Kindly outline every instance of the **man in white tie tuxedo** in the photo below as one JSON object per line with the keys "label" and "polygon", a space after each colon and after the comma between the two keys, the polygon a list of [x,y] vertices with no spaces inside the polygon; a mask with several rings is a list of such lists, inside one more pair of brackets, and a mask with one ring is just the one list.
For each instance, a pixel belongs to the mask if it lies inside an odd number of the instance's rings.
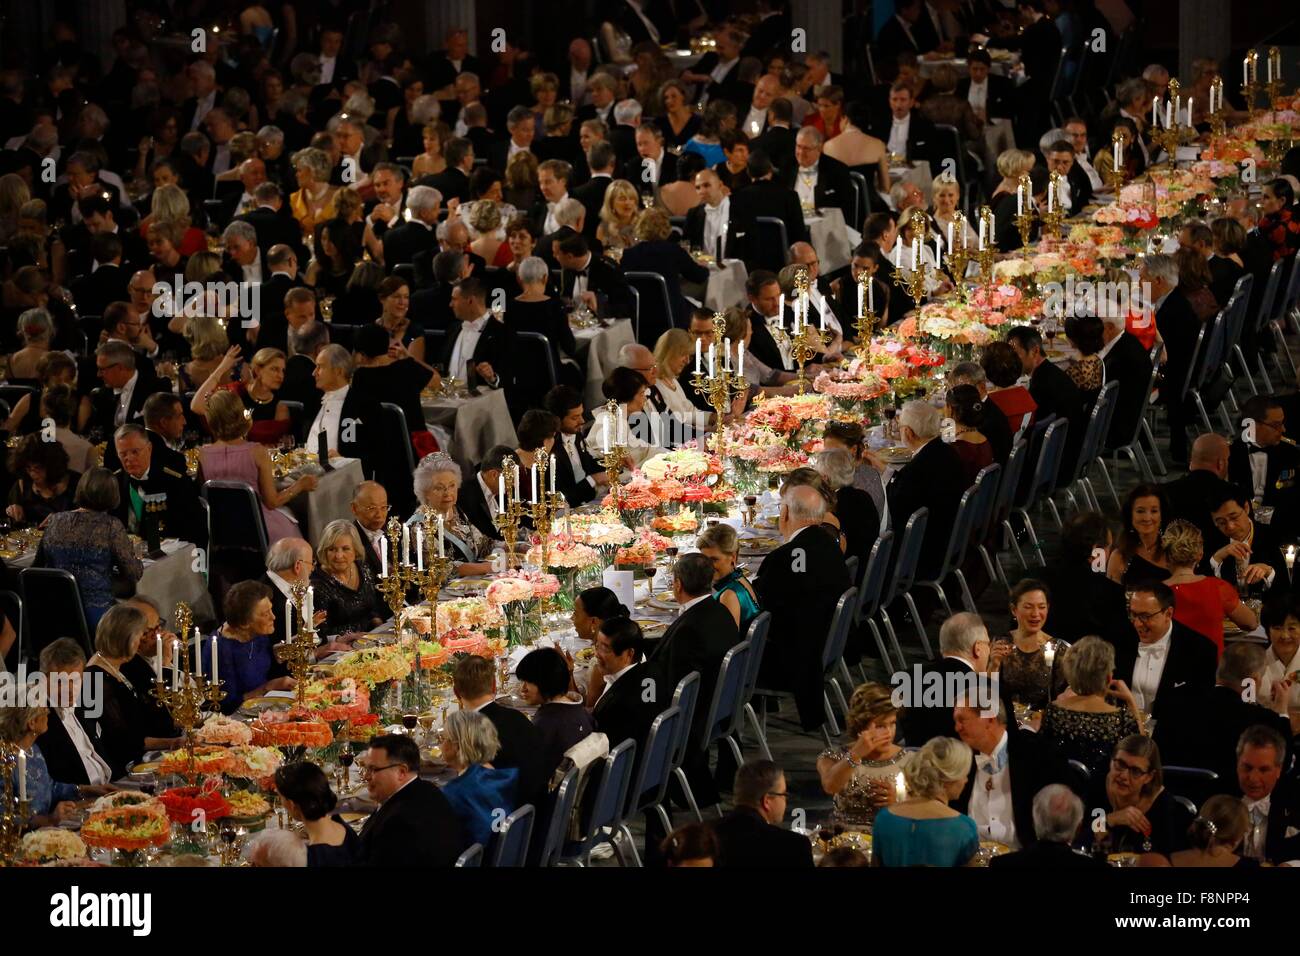
{"label": "man in white tie tuxedo", "polygon": [[1141,711],[1158,718],[1165,707],[1181,709],[1192,704],[1214,686],[1217,666],[1217,650],[1213,642],[1173,618],[1174,595],[1170,587],[1164,583],[1138,584],[1130,593],[1128,615],[1136,633],[1134,637],[1117,640],[1115,674],[1118,680],[1126,680]]}
{"label": "man in white tie tuxedo", "polygon": [[224,231],[222,237],[228,258],[239,270],[239,280],[252,285],[261,285],[264,274],[261,251],[258,245],[256,229],[249,223],[240,219],[230,223]]}
{"label": "man in white tie tuxedo", "polygon": [[687,212],[685,234],[689,242],[721,260],[729,255],[735,255],[735,251],[730,249],[732,237],[729,232],[730,224],[730,196],[725,193],[719,176],[711,169],[706,169],[696,175],[694,184],[701,203]]}
{"label": "man in white tie tuxedo", "polygon": [[553,159],[544,162],[539,166],[538,181],[544,202],[535,207],[535,219],[539,224],[541,236],[550,235],[559,229],[561,224],[556,217],[560,204],[568,198],[568,184],[572,174],[572,166],[563,160]]}
{"label": "man in white tie tuxedo", "polygon": [[365,546],[365,561],[377,578],[381,569],[381,552],[387,546],[384,533],[389,511],[387,492],[383,485],[374,481],[363,481],[356,488],[351,504],[351,509],[357,531]]}
{"label": "man in white tie tuxedo", "polygon": [[535,114],[529,106],[517,105],[508,112],[506,123],[509,138],[494,149],[489,159],[494,169],[505,170],[510,159],[520,152],[530,152],[535,138],[536,128]]}
{"label": "man in white tie tuxedo", "polygon": [[[954,710],[954,722],[957,734],[974,752],[974,770],[966,812],[975,821],[981,839],[1002,843],[1014,849],[1020,848],[1021,842],[1014,810],[1008,734],[1005,709],[999,703],[997,717],[983,716],[978,706],[957,706]],[[1032,841],[1033,831],[1031,826],[1025,830],[1025,837]]]}
{"label": "man in white tie tuxedo", "polygon": [[1269,727],[1257,726],[1248,729],[1238,738],[1236,775],[1243,802],[1249,816],[1249,826],[1240,851],[1241,856],[1277,864],[1300,859],[1300,800],[1294,780],[1283,780],[1283,770],[1286,764],[1287,742],[1281,734]]}
{"label": "man in white tie tuxedo", "polygon": [[238,216],[245,215],[257,208],[258,204],[254,194],[257,187],[267,181],[265,161],[258,157],[250,157],[242,162],[238,168],[238,177],[243,187],[243,192],[236,202],[232,216]]}
{"label": "man in white tie tuxedo", "polygon": [[1093,190],[1097,191],[1103,189],[1103,180],[1093,165],[1089,154],[1087,122],[1083,119],[1078,117],[1072,117],[1067,122],[1064,127],[1074,148],[1074,156],[1075,162],[1087,176]]}

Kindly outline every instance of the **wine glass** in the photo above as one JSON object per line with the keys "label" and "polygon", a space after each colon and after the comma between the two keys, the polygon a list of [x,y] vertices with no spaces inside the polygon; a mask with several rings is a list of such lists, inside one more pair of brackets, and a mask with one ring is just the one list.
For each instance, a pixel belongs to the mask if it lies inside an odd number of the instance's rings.
{"label": "wine glass", "polygon": [[414,712],[407,712],[402,715],[401,721],[403,726],[409,734],[415,729],[418,723],[418,714]]}
{"label": "wine glass", "polygon": [[426,711],[419,714],[418,721],[423,733],[423,739],[426,745],[429,743],[436,714],[431,711]]}
{"label": "wine glass", "polygon": [[747,514],[746,522],[750,527],[754,526],[756,515],[757,495],[749,494],[743,498]]}
{"label": "wine glass", "polygon": [[340,787],[341,791],[346,792],[350,787],[350,768],[354,761],[354,753],[350,744],[345,744],[338,754],[338,763],[340,767]]}

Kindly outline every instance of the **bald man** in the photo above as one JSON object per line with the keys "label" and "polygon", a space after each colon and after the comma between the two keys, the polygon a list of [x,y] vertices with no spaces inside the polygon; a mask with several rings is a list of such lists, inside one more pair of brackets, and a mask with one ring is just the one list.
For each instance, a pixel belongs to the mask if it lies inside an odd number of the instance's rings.
{"label": "bald man", "polygon": [[838,543],[821,526],[829,508],[820,494],[808,485],[788,485],[782,490],[779,529],[785,543],[771,553],[763,562],[752,584],[763,608],[773,616],[759,682],[761,688],[794,690],[802,728],[813,731],[824,723],[822,650],[838,599],[852,585]]}
{"label": "bald man", "polygon": [[810,209],[839,208],[844,216],[845,224],[856,224],[856,197],[846,164],[823,153],[824,137],[819,130],[808,126],[801,128],[795,139],[795,163],[787,177],[787,185],[796,191],[805,210]]}
{"label": "bald man", "polygon": [[1209,432],[1198,437],[1192,445],[1187,475],[1164,484],[1163,488],[1169,503],[1171,518],[1180,518],[1190,521],[1200,529],[1204,538],[1206,558],[1219,546],[1211,547],[1212,542],[1224,543],[1224,536],[1215,528],[1210,511],[1210,500],[1225,484],[1228,472],[1229,443],[1221,436]]}
{"label": "bald man", "polygon": [[375,481],[363,481],[356,488],[351,504],[351,510],[354,517],[354,525],[363,543],[366,561],[376,580],[381,570],[380,551],[385,547],[384,530],[389,510],[387,492],[383,485]]}

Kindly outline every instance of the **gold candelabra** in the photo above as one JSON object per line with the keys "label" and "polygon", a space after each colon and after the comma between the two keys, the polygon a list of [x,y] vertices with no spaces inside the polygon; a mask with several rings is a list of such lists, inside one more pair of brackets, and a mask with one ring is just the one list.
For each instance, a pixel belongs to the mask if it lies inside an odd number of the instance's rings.
{"label": "gold candelabra", "polygon": [[[734,370],[731,352],[731,341],[724,336],[726,316],[724,312],[715,312],[712,319],[713,335],[706,362],[701,349],[697,354],[697,365],[690,381],[696,392],[705,397],[715,413],[716,427],[713,438],[714,451],[721,461],[725,454],[725,415],[736,395],[746,387],[746,381],[743,376],[743,351],[738,351]],[[718,352],[722,353],[720,363],[718,359]]]}
{"label": "gold candelabra", "polygon": [[1258,51],[1250,50],[1246,57],[1247,68],[1246,75],[1248,79],[1242,84],[1241,91],[1245,101],[1248,113],[1253,120],[1257,114],[1256,102],[1261,88],[1258,79]]}
{"label": "gold candelabra", "polygon": [[971,258],[966,239],[967,223],[964,214],[956,210],[950,230],[950,240],[948,244],[947,265],[953,279],[956,289],[960,293],[964,285],[966,271]]}
{"label": "gold candelabra", "polygon": [[1223,137],[1226,133],[1226,121],[1224,115],[1223,96],[1224,86],[1222,76],[1216,76],[1211,83],[1210,99],[1214,107],[1209,114],[1212,137]]}
{"label": "gold candelabra", "polygon": [[1151,132],[1151,139],[1165,151],[1168,168],[1172,170],[1176,167],[1177,150],[1182,138],[1180,119],[1180,85],[1176,77],[1169,80],[1167,104],[1172,104],[1172,109],[1167,109],[1163,129],[1156,123]]}
{"label": "gold candelabra", "polygon": [[924,252],[923,237],[926,233],[927,221],[925,212],[919,207],[915,207],[909,218],[909,226],[913,237],[912,244],[912,268],[909,273],[901,267],[902,260],[901,243],[897,248],[893,274],[894,283],[907,291],[918,307],[925,296],[929,274],[924,261]]}
{"label": "gold candelabra", "polygon": [[[218,677],[212,673],[206,679],[201,673],[201,645],[196,647],[193,668],[189,659],[186,635],[190,633],[193,622],[193,612],[185,602],[177,602],[174,618],[179,639],[172,664],[173,674],[172,686],[168,687],[161,675],[161,667],[156,668],[154,696],[168,712],[174,724],[182,729],[187,760],[187,777],[192,781],[197,775],[194,758],[195,739],[194,730],[200,721],[204,705],[218,706],[225,695]],[[214,653],[210,667],[215,670],[217,666],[217,657]],[[161,658],[161,647],[157,653]]]}
{"label": "gold candelabra", "polygon": [[[621,510],[619,490],[619,478],[625,466],[628,447],[626,439],[626,425],[617,402],[612,399],[605,406],[607,414],[605,421],[605,430],[602,456],[598,460],[606,470],[610,490],[616,510]],[[612,422],[615,426],[612,441],[609,432]]]}
{"label": "gold candelabra", "polygon": [[1126,148],[1125,139],[1125,131],[1118,125],[1112,134],[1112,168],[1109,175],[1109,185],[1118,201],[1124,183],[1124,153]]}
{"label": "gold candelabra", "polygon": [[21,847],[21,837],[30,814],[30,800],[23,795],[26,791],[25,779],[16,784],[20,762],[18,757],[20,749],[16,743],[0,741],[0,785],[3,789],[3,800],[0,804],[0,863],[11,865],[17,861]]}
{"label": "gold candelabra", "polygon": [[1061,202],[1061,189],[1063,178],[1058,172],[1051,172],[1049,176],[1048,195],[1049,199],[1047,211],[1040,214],[1045,234],[1054,239],[1059,238],[1062,224],[1065,218],[1065,214]]}
{"label": "gold candelabra", "polygon": [[316,633],[314,622],[314,606],[308,595],[310,590],[307,582],[297,582],[288,586],[298,625],[293,639],[276,645],[273,650],[277,661],[285,665],[295,681],[296,705],[301,708],[306,707],[306,687],[309,670],[315,659]]}
{"label": "gold candelabra", "polygon": [[805,371],[805,366],[809,359],[825,349],[825,344],[818,330],[809,324],[811,279],[806,269],[801,268],[796,271],[794,286],[793,322],[791,331],[792,355],[798,369],[795,381],[797,394],[804,395],[808,380]]}
{"label": "gold candelabra", "polygon": [[504,458],[502,468],[501,505],[498,509],[496,523],[503,536],[506,546],[506,555],[507,569],[514,563],[519,530],[524,516],[524,510],[519,498],[519,474],[518,463],[512,458]]}
{"label": "gold candelabra", "polygon": [[878,317],[874,308],[873,277],[864,271],[857,278],[858,299],[857,316],[853,326],[858,338],[858,350],[865,354],[868,350]]}
{"label": "gold candelabra", "polygon": [[381,576],[377,587],[383,595],[393,615],[395,633],[400,640],[402,612],[405,608],[407,591],[416,581],[416,572],[409,560],[409,528],[402,525],[398,518],[392,517],[388,522],[385,533],[387,540],[387,551],[381,569]]}
{"label": "gold candelabra", "polygon": [[435,525],[433,513],[429,512],[424,515],[422,540],[418,542],[417,563],[415,574],[416,582],[430,607],[431,624],[430,628],[432,637],[435,643],[438,637],[437,614],[439,593],[454,570],[454,560],[446,557],[443,530],[443,520],[440,515]]}
{"label": "gold candelabra", "polygon": [[980,282],[991,290],[993,278],[993,266],[996,255],[995,228],[994,214],[989,206],[985,205],[980,207],[978,215],[980,224],[980,240],[975,256],[980,268]]}
{"label": "gold candelabra", "polygon": [[[532,469],[532,502],[522,502],[522,513],[531,518],[534,530],[538,535],[541,548],[541,570],[546,573],[549,569],[549,538],[555,516],[563,505],[564,497],[556,491],[553,484],[554,474],[550,466],[550,458],[539,449],[534,456],[535,460]],[[547,491],[548,473],[552,478],[552,487]],[[548,598],[547,605],[551,605],[552,601]]]}
{"label": "gold candelabra", "polygon": [[1035,212],[1032,188],[1032,182],[1027,172],[1019,177],[1017,192],[1019,209],[1014,219],[1024,248],[1028,248],[1030,241],[1030,236],[1035,218]]}

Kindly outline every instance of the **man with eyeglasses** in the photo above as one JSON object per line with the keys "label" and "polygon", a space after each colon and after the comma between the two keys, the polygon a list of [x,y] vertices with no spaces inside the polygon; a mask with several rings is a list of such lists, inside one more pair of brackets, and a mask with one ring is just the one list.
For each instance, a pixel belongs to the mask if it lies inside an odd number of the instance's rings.
{"label": "man with eyeglasses", "polygon": [[733,790],[735,808],[712,825],[720,845],[719,866],[738,868],[780,869],[813,867],[811,844],[807,838],[784,828],[783,823],[789,803],[788,783],[782,770],[771,759],[747,762],[736,772]]}
{"label": "man with eyeglasses", "polygon": [[1293,537],[1300,528],[1300,510],[1297,506],[1297,478],[1300,473],[1300,456],[1295,445],[1284,442],[1286,434],[1286,416],[1283,406],[1273,395],[1251,396],[1242,406],[1239,432],[1228,453],[1228,480],[1240,487],[1253,501],[1275,508],[1271,525],[1283,535]]}
{"label": "man with eyeglasses", "polygon": [[111,341],[99,346],[95,353],[95,371],[104,387],[92,394],[92,408],[89,426],[106,439],[117,427],[126,424],[142,424],[145,400],[152,394],[168,390],[169,383],[158,378],[150,361],[136,352],[127,342]]}
{"label": "man with eyeglasses", "polygon": [[118,486],[119,504],[115,514],[130,532],[148,539],[155,528],[160,539],[175,538],[205,549],[208,542],[208,529],[205,513],[199,501],[197,485],[185,474],[153,459],[153,445],[145,428],[138,424],[126,424],[115,430],[112,439],[121,466],[114,473]]}
{"label": "man with eyeglasses", "polygon": [[147,315],[137,313],[129,302],[113,302],[106,307],[103,314],[105,342],[124,342],[136,351],[144,359],[155,359],[159,353],[159,346],[152,336]]}
{"label": "man with eyeglasses", "polygon": [[387,544],[384,533],[389,511],[389,505],[386,489],[376,481],[363,481],[356,488],[351,504],[351,510],[354,517],[354,525],[361,539],[366,545],[364,558],[376,581],[382,568],[380,555]]}
{"label": "man with eyeglasses", "polygon": [[[275,613],[275,633],[277,641],[285,632],[286,611],[292,608],[294,615],[293,626],[296,633],[298,624],[296,608],[293,604],[290,587],[295,584],[309,584],[312,573],[315,568],[315,559],[313,549],[307,541],[299,538],[281,538],[273,543],[268,550],[265,561],[267,571],[261,581],[273,589],[272,607]],[[314,615],[314,621],[317,625],[326,619],[325,610],[317,610]],[[273,676],[281,676],[288,671],[278,663],[273,669]],[[317,647],[318,654],[329,653],[322,647]]]}
{"label": "man with eyeglasses", "polygon": [[367,821],[360,834],[361,865],[368,866],[452,867],[460,854],[468,847],[468,841],[450,804],[435,785],[419,778],[420,752],[412,737],[392,734],[374,737],[367,753],[360,760],[362,775],[372,799],[380,805]]}
{"label": "man with eyeglasses", "polygon": [[1291,588],[1291,580],[1286,569],[1282,539],[1271,524],[1263,524],[1255,520],[1249,498],[1236,486],[1223,482],[1207,500],[1215,535],[1208,539],[1207,560],[1211,573],[1235,584],[1242,583],[1256,593],[1262,592],[1269,597],[1284,597]]}
{"label": "man with eyeglasses", "polygon": [[1128,615],[1134,629],[1134,636],[1116,641],[1115,677],[1127,681],[1141,710],[1154,717],[1159,717],[1164,708],[1178,708],[1208,692],[1215,682],[1217,649],[1211,640],[1173,619],[1174,593],[1165,583],[1138,584],[1129,594]]}

